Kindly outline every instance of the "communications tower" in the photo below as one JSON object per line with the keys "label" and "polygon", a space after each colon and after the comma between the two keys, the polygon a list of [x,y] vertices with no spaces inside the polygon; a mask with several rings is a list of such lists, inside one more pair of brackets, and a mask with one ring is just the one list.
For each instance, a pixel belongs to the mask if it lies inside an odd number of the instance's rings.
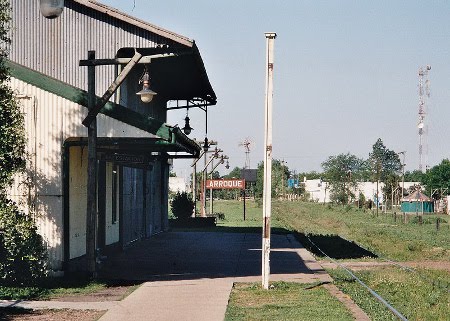
{"label": "communications tower", "polygon": [[427,168],[427,159],[428,149],[426,135],[428,131],[428,127],[425,122],[426,110],[426,103],[430,97],[430,82],[428,76],[428,74],[431,69],[431,65],[426,65],[426,67],[420,67],[418,71],[419,84],[418,88],[419,96],[419,109],[418,113],[419,117],[418,121],[419,145],[419,171],[425,172]]}

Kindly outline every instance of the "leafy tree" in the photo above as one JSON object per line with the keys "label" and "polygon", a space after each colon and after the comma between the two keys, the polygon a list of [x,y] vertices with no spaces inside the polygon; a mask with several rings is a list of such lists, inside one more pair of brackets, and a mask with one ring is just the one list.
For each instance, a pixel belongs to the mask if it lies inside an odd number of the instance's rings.
{"label": "leafy tree", "polygon": [[[385,183],[385,187],[384,194],[388,200],[391,196],[392,187],[396,188],[398,185],[398,175],[402,167],[399,155],[392,150],[389,150],[384,144],[380,137],[378,139],[372,147],[372,151],[369,155],[368,162],[372,171],[374,180],[377,182],[377,195],[379,194],[378,189],[378,183],[381,182]],[[377,208],[378,211],[378,205]]]}
{"label": "leafy tree", "polygon": [[342,204],[347,204],[356,198],[353,192],[356,188],[364,167],[364,161],[356,156],[349,153],[345,154],[340,154],[336,156],[330,156],[327,160],[322,163],[322,167],[324,170],[324,177],[330,186],[330,199],[334,202]]}
{"label": "leafy tree", "polygon": [[404,177],[404,181],[411,182],[424,182],[425,180],[427,175],[421,171],[419,170],[418,170],[411,171],[406,171]]}
{"label": "leafy tree", "polygon": [[[287,188],[287,180],[290,176],[290,172],[285,162],[276,159],[272,159],[272,197],[276,197],[281,195],[286,192]],[[255,187],[255,197],[259,198],[263,198],[263,194],[264,166],[264,162],[259,162],[257,169],[257,181]]]}
{"label": "leafy tree", "polygon": [[224,175],[223,178],[231,179],[234,178],[240,178],[241,176],[241,172],[242,168],[238,167],[233,168],[228,174]]}
{"label": "leafy tree", "polygon": [[315,171],[310,171],[312,172],[302,172],[295,175],[295,176],[299,175],[298,176],[301,182],[305,177],[307,180],[318,179],[319,179],[323,177],[323,173],[319,173]]}
{"label": "leafy tree", "polygon": [[428,193],[433,189],[437,189],[433,196],[439,198],[443,195],[440,194],[447,195],[450,190],[450,159],[443,159],[440,164],[433,167],[425,174],[423,174],[421,182],[425,185],[425,189]]}
{"label": "leafy tree", "polygon": [[10,22],[10,12],[9,1],[5,0],[0,0],[0,193],[4,194],[11,181],[13,174],[25,168],[25,143],[24,120],[18,103],[15,99],[13,92],[8,83],[10,76],[6,64],[8,53],[8,47],[11,41],[8,34]]}
{"label": "leafy tree", "polygon": [[25,140],[24,119],[19,106],[9,85],[10,74],[6,64],[8,53],[8,48],[11,41],[9,37],[10,15],[10,5],[8,0],[0,0],[0,283],[24,285],[32,283],[46,274],[46,251],[42,238],[38,233],[34,222],[30,217],[19,211],[16,204],[7,199],[6,191],[12,180],[14,174],[25,168]]}
{"label": "leafy tree", "polygon": [[9,285],[28,285],[33,283],[46,276],[46,267],[47,253],[41,236],[37,233],[37,229],[33,221],[30,217],[19,211],[13,202],[8,200],[3,194],[0,198],[0,284]]}

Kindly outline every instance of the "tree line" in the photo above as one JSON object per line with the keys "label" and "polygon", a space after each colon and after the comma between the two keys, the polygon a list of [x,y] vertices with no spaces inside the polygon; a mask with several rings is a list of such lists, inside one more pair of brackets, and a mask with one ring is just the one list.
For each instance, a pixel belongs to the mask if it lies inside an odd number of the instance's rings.
{"label": "tree line", "polygon": [[[291,170],[283,160],[273,159],[272,164],[272,197],[280,197],[288,193],[293,193],[305,196],[305,188],[301,182],[305,177],[307,180],[320,179],[327,182],[328,189],[331,201],[340,204],[347,204],[358,201],[364,201],[364,197],[356,193],[358,184],[362,182],[374,182],[377,186],[377,195],[382,195],[388,200],[395,196],[402,197],[409,194],[408,190],[402,190],[402,181],[417,182],[422,188],[422,192],[431,197],[439,199],[450,191],[450,160],[445,159],[439,164],[431,168],[424,173],[418,170],[405,172],[400,155],[393,150],[386,147],[380,137],[372,146],[371,150],[366,159],[357,156],[350,153],[343,153],[331,156],[321,163],[322,172],[298,172]],[[253,184],[247,184],[247,195],[251,195],[262,199],[263,187],[263,161],[257,165],[257,181]],[[222,199],[237,199],[240,195],[239,191],[231,190],[214,190],[214,197]],[[212,175],[214,179],[228,179],[241,177],[242,168],[236,167],[227,174],[222,176],[216,170]],[[288,178],[295,179],[296,185],[287,186]],[[197,180],[198,190],[200,192],[200,180]],[[196,176],[201,178],[201,172]]]}

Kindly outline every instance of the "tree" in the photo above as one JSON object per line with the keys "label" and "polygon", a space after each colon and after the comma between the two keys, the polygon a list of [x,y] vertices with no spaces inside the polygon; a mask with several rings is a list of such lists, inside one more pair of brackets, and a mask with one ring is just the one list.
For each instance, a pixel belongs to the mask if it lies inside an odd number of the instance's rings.
{"label": "tree", "polygon": [[0,193],[4,194],[11,181],[14,174],[19,171],[25,169],[25,143],[24,120],[19,105],[14,96],[8,82],[10,77],[6,63],[8,55],[8,47],[11,41],[8,35],[10,22],[10,12],[9,1],[5,0],[0,0],[0,94]]}
{"label": "tree", "polygon": [[319,173],[315,171],[310,171],[312,172],[302,172],[295,175],[295,176],[299,176],[297,177],[302,181],[305,177],[307,180],[318,179],[319,179],[323,177],[323,173]]}
{"label": "tree", "polygon": [[10,5],[8,0],[0,0],[0,283],[22,285],[31,283],[46,275],[46,250],[42,238],[38,233],[34,222],[31,218],[20,211],[15,203],[7,199],[6,192],[12,181],[13,175],[25,168],[25,140],[24,119],[9,83],[10,75],[6,64],[8,53],[8,48],[11,41],[9,37],[10,15]]}
{"label": "tree", "polygon": [[[272,159],[272,197],[276,197],[282,195],[286,190],[287,180],[290,175],[289,169],[284,161],[276,160],[278,159]],[[255,197],[262,198],[263,194],[264,166],[264,162],[259,162],[257,169],[257,181],[255,187]]]}
{"label": "tree", "polygon": [[241,174],[242,168],[238,167],[236,167],[227,174],[222,177],[229,179],[236,178],[240,178],[241,176]]}
{"label": "tree", "polygon": [[[422,178],[421,183],[425,185],[425,191],[429,192],[433,190],[434,194],[435,197],[440,198],[442,194],[446,195],[450,190],[450,159],[443,159],[440,164],[433,167],[425,174],[423,174]],[[438,191],[434,191],[436,189]]]}
{"label": "tree", "polygon": [[421,171],[419,170],[418,170],[411,171],[406,171],[404,177],[404,181],[411,182],[424,182],[425,180],[427,175]]}
{"label": "tree", "polygon": [[[394,186],[397,187],[399,179],[398,178],[398,174],[400,173],[402,166],[399,155],[392,150],[389,150],[384,144],[380,137],[372,147],[372,151],[369,155],[368,163],[371,169],[372,169],[373,177],[377,184],[377,199],[378,201],[379,195],[379,188],[378,186],[379,182],[385,183],[385,187],[383,191],[387,200],[391,197],[391,192]],[[378,208],[379,202],[377,201],[377,212]]]}
{"label": "tree", "polygon": [[330,199],[334,202],[342,204],[346,204],[355,199],[354,191],[356,190],[358,182],[362,174],[362,171],[364,167],[364,160],[357,157],[349,153],[345,154],[340,154],[336,156],[331,156],[321,164],[324,171],[324,177],[330,186]]}
{"label": "tree", "polygon": [[5,195],[0,195],[0,285],[28,285],[32,284],[46,276],[47,268],[47,254],[42,237],[38,234],[36,226],[30,217],[19,211],[15,203],[6,199]]}

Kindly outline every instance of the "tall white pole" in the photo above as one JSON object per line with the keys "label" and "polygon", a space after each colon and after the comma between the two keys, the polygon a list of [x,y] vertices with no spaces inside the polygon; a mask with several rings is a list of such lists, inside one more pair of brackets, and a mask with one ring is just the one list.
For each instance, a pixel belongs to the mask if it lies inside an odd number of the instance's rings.
{"label": "tall white pole", "polygon": [[270,257],[271,207],[271,189],[272,181],[271,177],[272,171],[272,114],[273,92],[273,74],[274,64],[273,60],[274,46],[274,40],[276,37],[276,33],[270,32],[272,33],[265,33],[266,41],[266,82],[265,105],[265,147],[264,170],[263,204],[263,224],[262,247],[262,285],[264,289],[269,289],[270,262]]}

